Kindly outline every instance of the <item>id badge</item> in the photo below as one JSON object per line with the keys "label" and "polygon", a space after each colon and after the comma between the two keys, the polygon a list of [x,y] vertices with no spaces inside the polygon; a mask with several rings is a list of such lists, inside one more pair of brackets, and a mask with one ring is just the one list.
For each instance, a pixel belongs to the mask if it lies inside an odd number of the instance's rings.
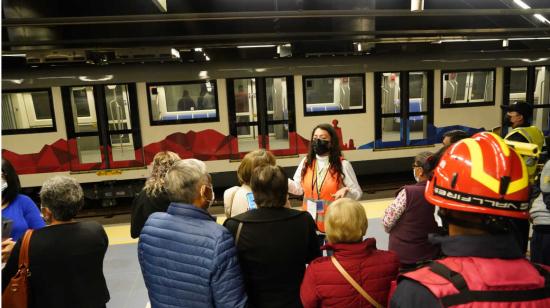
{"label": "id badge", "polygon": [[325,208],[328,204],[328,202],[324,200],[317,200],[308,198],[306,201],[307,210],[311,215],[314,219],[316,221],[324,221],[324,216]]}
{"label": "id badge", "polygon": [[250,192],[246,194],[248,205],[248,210],[257,209],[257,206],[255,202],[254,197],[252,192]]}

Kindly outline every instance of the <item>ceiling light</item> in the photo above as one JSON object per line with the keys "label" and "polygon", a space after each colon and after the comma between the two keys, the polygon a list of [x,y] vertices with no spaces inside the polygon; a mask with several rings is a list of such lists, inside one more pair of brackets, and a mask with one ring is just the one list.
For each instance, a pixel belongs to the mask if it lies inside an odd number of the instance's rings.
{"label": "ceiling light", "polygon": [[532,8],[521,0],[514,0],[514,3],[521,7],[523,9],[529,9]]}
{"label": "ceiling light", "polygon": [[201,52],[204,50],[201,48],[194,48],[194,51],[197,52]]}
{"label": "ceiling light", "polygon": [[546,23],[550,24],[550,21],[542,15],[540,14],[534,14],[533,16],[539,20],[540,21],[544,23]]}
{"label": "ceiling light", "polygon": [[548,60],[550,58],[540,58],[532,60],[527,58],[522,59],[523,62],[534,63],[539,62],[543,62]]}
{"label": "ceiling light", "polygon": [[509,40],[523,40],[521,41],[526,40],[549,40],[550,38],[550,37],[528,37],[524,38],[520,37],[521,38],[509,38]]}
{"label": "ceiling light", "polygon": [[19,53],[17,54],[2,54],[2,56],[9,57],[26,57],[26,54],[24,53]]}
{"label": "ceiling light", "polygon": [[113,79],[113,75],[104,75],[104,76],[97,78],[95,78],[87,76],[78,76],[78,79],[82,81],[91,82],[103,81],[107,81]]}
{"label": "ceiling light", "polygon": [[502,47],[508,47],[509,45],[509,40],[507,39],[503,39],[502,42]]}
{"label": "ceiling light", "polygon": [[242,48],[240,49],[249,48],[263,48],[274,47],[277,45],[240,45],[242,46],[237,46],[237,48]]}
{"label": "ceiling light", "polygon": [[205,57],[206,61],[210,61],[210,57],[209,56],[205,54]]}
{"label": "ceiling light", "polygon": [[208,72],[206,71],[200,71],[198,75],[201,79],[209,78],[208,77]]}
{"label": "ceiling light", "polygon": [[180,54],[179,51],[174,48],[171,48],[171,53],[173,58],[180,58]]}

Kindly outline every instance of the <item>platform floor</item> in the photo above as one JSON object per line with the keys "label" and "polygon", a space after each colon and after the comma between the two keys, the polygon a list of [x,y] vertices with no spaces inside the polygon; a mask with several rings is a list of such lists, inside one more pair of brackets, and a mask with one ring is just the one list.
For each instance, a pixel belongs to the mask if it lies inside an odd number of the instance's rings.
{"label": "platform floor", "polygon": [[[112,308],[138,308],[147,307],[148,303],[148,297],[147,292],[140,269],[137,254],[137,240],[130,237],[130,227],[129,223],[122,223],[118,224],[104,224],[110,243],[104,262],[104,273],[111,296],[111,300],[107,303],[107,307]],[[374,237],[377,241],[377,247],[380,249],[387,249],[388,243],[388,234],[384,232],[381,222],[384,210],[391,202],[394,198],[384,198],[386,199],[368,200],[361,202],[365,208],[369,222],[367,237]],[[217,218],[218,223],[223,223],[226,217],[220,214]]]}

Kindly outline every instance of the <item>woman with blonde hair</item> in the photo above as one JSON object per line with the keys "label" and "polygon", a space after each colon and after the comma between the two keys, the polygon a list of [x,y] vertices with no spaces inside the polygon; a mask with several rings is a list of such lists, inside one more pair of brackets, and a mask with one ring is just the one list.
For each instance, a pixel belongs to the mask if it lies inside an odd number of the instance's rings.
{"label": "woman with blonde hair", "polygon": [[276,161],[275,156],[270,152],[263,149],[258,149],[245,155],[238,168],[237,175],[240,186],[235,186],[228,189],[224,192],[224,208],[227,219],[228,218],[241,214],[251,209],[257,208],[250,185],[250,182],[253,170],[258,166],[269,165],[276,166]]}
{"label": "woman with blonde hair", "polygon": [[164,179],[166,174],[175,163],[181,159],[176,153],[169,151],[158,152],[154,157],[151,176],[146,180],[144,188],[142,190],[135,198],[132,205],[131,226],[131,235],[133,239],[139,237],[141,231],[148,217],[155,212],[165,212],[170,203],[164,188]]}
{"label": "woman with blonde hair", "polygon": [[[321,248],[334,251],[333,257],[322,257],[313,261],[307,269],[301,286],[300,295],[302,303],[305,308],[312,307],[366,307],[386,305],[391,282],[397,277],[399,262],[397,255],[393,252],[377,250],[375,238],[362,239],[368,228],[368,221],[364,210],[360,203],[348,198],[342,198],[332,203],[325,217],[325,225],[328,244]],[[355,282],[360,289],[355,288],[348,279],[343,276],[348,274]],[[368,296],[361,295],[360,291],[365,292]],[[336,267],[342,267],[342,271]]]}

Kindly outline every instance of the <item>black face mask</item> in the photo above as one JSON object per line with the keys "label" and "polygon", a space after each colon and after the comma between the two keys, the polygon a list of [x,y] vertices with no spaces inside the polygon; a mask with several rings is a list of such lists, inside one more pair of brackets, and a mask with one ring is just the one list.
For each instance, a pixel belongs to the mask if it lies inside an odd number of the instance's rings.
{"label": "black face mask", "polygon": [[512,124],[511,120],[509,116],[507,116],[504,118],[504,122],[503,124],[504,126],[508,126],[511,127],[512,125]]}
{"label": "black face mask", "polygon": [[312,143],[312,145],[314,152],[318,155],[323,155],[329,152],[329,141],[320,139],[314,139]]}

